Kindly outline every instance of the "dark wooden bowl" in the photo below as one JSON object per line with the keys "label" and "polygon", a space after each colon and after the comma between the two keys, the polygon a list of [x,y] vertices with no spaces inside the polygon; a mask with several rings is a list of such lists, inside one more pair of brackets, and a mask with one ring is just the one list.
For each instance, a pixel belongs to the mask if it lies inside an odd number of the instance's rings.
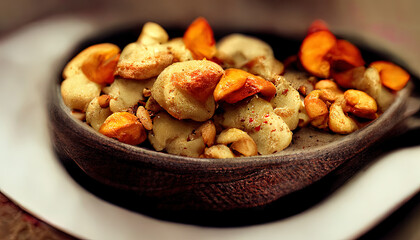
{"label": "dark wooden bowl", "polygon": [[[222,211],[254,208],[268,204],[315,183],[348,161],[356,162],[362,160],[358,157],[373,145],[389,135],[398,123],[407,117],[407,99],[411,96],[412,84],[398,93],[395,101],[383,115],[365,127],[351,134],[345,136],[323,132],[310,128],[300,129],[295,132],[291,146],[279,153],[272,155],[231,159],[207,159],[183,157],[154,151],[147,148],[127,145],[99,134],[84,123],[72,117],[68,108],[64,105],[60,92],[61,77],[56,77],[52,81],[48,104],[50,125],[53,147],[59,158],[64,161],[76,163],[79,169],[101,186],[111,190],[118,190],[111,196],[115,199],[129,196],[121,193],[127,193],[140,199],[148,199],[147,203],[158,209],[173,211],[185,210]],[[88,45],[101,42],[113,42],[121,46],[133,41],[135,41],[140,30],[131,28],[121,31],[101,34],[85,41],[75,50],[75,54]],[[280,42],[292,45],[292,53],[296,53],[299,42],[270,34],[257,35],[271,44]],[[371,51],[364,51],[367,57],[375,58]],[[61,76],[61,69],[57,69],[59,76]]]}

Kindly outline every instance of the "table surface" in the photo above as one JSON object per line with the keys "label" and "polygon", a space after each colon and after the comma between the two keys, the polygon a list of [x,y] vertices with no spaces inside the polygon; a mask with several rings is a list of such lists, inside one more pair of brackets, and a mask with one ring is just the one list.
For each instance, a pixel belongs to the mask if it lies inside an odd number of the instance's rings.
{"label": "table surface", "polygon": [[49,225],[26,212],[21,208],[11,201],[4,195],[0,192],[0,239],[7,239],[11,240],[18,239],[22,240],[31,239],[37,239],[41,240],[45,239],[58,240],[70,240],[77,239]]}

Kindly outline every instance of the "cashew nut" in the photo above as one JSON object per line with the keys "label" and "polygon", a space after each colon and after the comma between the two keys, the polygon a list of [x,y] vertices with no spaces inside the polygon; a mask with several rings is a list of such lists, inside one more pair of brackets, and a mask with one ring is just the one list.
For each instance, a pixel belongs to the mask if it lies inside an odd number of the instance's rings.
{"label": "cashew nut", "polygon": [[235,156],[231,150],[230,149],[230,148],[225,145],[219,144],[221,145],[215,145],[205,149],[204,152],[204,157],[209,158],[221,159],[224,158],[234,158]]}
{"label": "cashew nut", "polygon": [[317,82],[314,87],[318,90],[322,90],[322,99],[326,101],[334,102],[336,99],[340,98],[343,94],[343,92],[336,83],[330,80],[321,80]]}
{"label": "cashew nut", "polygon": [[191,119],[197,121],[205,121],[209,119],[213,116],[215,109],[215,102],[213,96],[214,89],[219,80],[222,76],[224,71],[218,64],[205,60],[194,60],[190,61],[175,63],[165,69],[158,77],[151,90],[152,97],[158,102],[160,106],[166,110],[169,114],[178,119]]}
{"label": "cashew nut", "polygon": [[173,55],[169,52],[165,46],[161,45],[146,45],[135,42],[127,45],[122,51],[118,62],[116,68],[115,75],[119,76],[123,78],[142,80],[152,78],[157,76],[168,66],[172,63],[173,59]]}
{"label": "cashew nut", "polygon": [[100,98],[102,97],[95,97],[89,104],[86,111],[86,122],[92,126],[92,128],[98,131],[102,124],[104,123],[108,116],[112,115],[112,111],[108,108],[110,107],[102,107],[100,103]]}
{"label": "cashew nut", "polygon": [[159,112],[153,119],[153,129],[149,133],[148,137],[150,142],[156,151],[161,151],[166,150],[166,152],[173,154],[194,157],[199,157],[203,152],[205,148],[205,144],[202,136],[192,139],[189,138],[190,135],[199,128],[201,124],[197,122],[180,120],[175,119],[165,112]]}
{"label": "cashew nut", "polygon": [[141,100],[145,100],[143,93],[144,88],[151,88],[156,80],[153,78],[145,80],[136,80],[130,79],[116,78],[110,86],[103,89],[103,92],[111,96],[112,97],[109,104],[112,112],[117,112],[124,111],[138,103]]}
{"label": "cashew nut", "polygon": [[100,95],[102,85],[91,81],[83,74],[77,74],[67,78],[62,82],[61,87],[61,94],[63,98],[65,105],[72,109],[79,110],[83,112],[85,111],[90,101],[96,97]]}
{"label": "cashew nut", "polygon": [[[69,108],[82,111],[83,112],[86,110],[87,106],[91,100],[100,95],[102,84],[94,82],[88,78],[93,76],[87,76],[82,69],[86,61],[91,61],[93,60],[89,58],[94,55],[98,57],[93,59],[99,61],[101,60],[102,53],[106,55],[109,53],[114,54],[119,52],[119,48],[113,44],[103,43],[105,44],[99,44],[93,45],[85,49],[75,56],[65,67],[62,74],[64,79],[61,85],[61,92],[64,102]],[[97,62],[93,61],[92,64],[96,66]],[[89,71],[93,69],[89,69]]]}
{"label": "cashew nut", "polygon": [[223,130],[217,138],[216,142],[219,144],[229,145],[231,143],[230,148],[240,153],[245,156],[253,156],[258,154],[257,147],[257,146],[253,139],[245,132],[236,128],[230,128],[230,129]]}
{"label": "cashew nut", "polygon": [[148,22],[146,23],[145,23],[142,29],[142,31],[138,38],[137,42],[144,45],[148,45],[161,44],[165,43],[168,41],[169,37],[166,31],[159,24],[152,22]]}
{"label": "cashew nut", "polygon": [[328,127],[328,116],[329,112],[327,104],[321,99],[323,94],[322,90],[314,90],[307,95],[304,100],[305,109],[307,114],[311,120],[311,125],[315,126],[315,127],[323,129]]}
{"label": "cashew nut", "polygon": [[358,126],[355,121],[350,117],[348,115],[343,109],[344,109],[346,105],[346,101],[343,97],[338,99],[331,105],[328,119],[328,123],[330,130],[336,133],[343,134],[348,134],[353,132],[357,130]]}
{"label": "cashew nut", "polygon": [[194,58],[190,50],[187,49],[184,43],[182,38],[176,38],[172,39],[163,45],[167,47],[169,51],[173,56],[174,62],[180,62],[194,60]]}
{"label": "cashew nut", "polygon": [[216,128],[213,122],[211,121],[207,121],[207,122],[200,126],[198,130],[197,130],[201,135],[203,138],[203,140],[206,145],[207,146],[211,147],[214,143],[216,135]]}
{"label": "cashew nut", "polygon": [[346,101],[346,111],[351,113],[359,117],[370,119],[376,119],[377,117],[377,106],[376,102],[373,98],[363,91],[350,89],[351,90],[347,90],[344,94],[344,98]]}

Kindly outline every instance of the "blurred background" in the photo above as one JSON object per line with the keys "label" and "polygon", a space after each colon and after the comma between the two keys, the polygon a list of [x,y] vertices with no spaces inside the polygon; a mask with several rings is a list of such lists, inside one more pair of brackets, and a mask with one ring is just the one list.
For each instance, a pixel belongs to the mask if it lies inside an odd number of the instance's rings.
{"label": "blurred background", "polygon": [[302,35],[311,21],[319,17],[328,22],[336,34],[346,33],[355,34],[359,38],[368,42],[374,42],[403,58],[410,70],[419,74],[420,60],[418,56],[420,48],[420,13],[420,1],[412,0],[374,0],[370,1],[360,0],[324,0],[320,1],[300,0],[287,1],[265,0],[260,1],[244,0],[209,0],[205,1],[197,0],[181,0],[177,1],[165,0],[142,1],[134,0],[121,0],[117,1],[109,0],[75,0],[71,1],[63,0],[8,0],[0,2],[0,36],[5,35],[29,23],[56,16],[77,14],[78,17],[96,21],[101,26],[117,26],[125,22],[136,22],[155,21],[167,26],[167,24],[185,26],[198,16],[205,16],[213,27],[228,26],[233,29],[242,28],[274,31],[294,35]]}

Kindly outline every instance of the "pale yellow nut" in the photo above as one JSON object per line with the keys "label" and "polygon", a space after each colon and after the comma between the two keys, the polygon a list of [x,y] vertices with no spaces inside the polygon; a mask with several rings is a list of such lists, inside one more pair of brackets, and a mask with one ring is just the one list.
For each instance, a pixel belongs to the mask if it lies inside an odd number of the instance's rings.
{"label": "pale yellow nut", "polygon": [[315,85],[315,89],[323,91],[322,92],[321,96],[323,100],[332,102],[339,98],[343,95],[343,91],[340,89],[336,83],[330,80],[319,80]]}
{"label": "pale yellow nut", "polygon": [[173,38],[162,46],[166,46],[170,53],[172,54],[174,63],[175,62],[180,62],[194,60],[194,58],[190,50],[186,48],[185,44],[182,38]]}
{"label": "pale yellow nut", "polygon": [[162,28],[159,24],[152,22],[148,22],[144,24],[144,25],[137,41],[138,42],[144,45],[162,44],[167,42],[169,38],[168,34],[163,27]]}
{"label": "pale yellow nut", "polygon": [[145,45],[137,43],[129,43],[122,51],[119,60],[116,67],[115,75],[119,76],[123,78],[132,79],[143,80],[155,77],[159,75],[165,68],[172,64],[173,60],[173,55],[169,52],[167,48],[161,45]]}
{"label": "pale yellow nut", "polygon": [[131,107],[135,106],[139,101],[146,100],[143,94],[143,90],[152,86],[155,80],[154,78],[143,80],[136,80],[130,79],[116,78],[114,82],[109,86],[104,88],[103,92],[111,96],[110,102],[109,103],[111,111],[116,112],[125,111]]}
{"label": "pale yellow nut", "polygon": [[245,132],[236,128],[231,128],[221,132],[216,141],[218,144],[222,144],[227,145],[231,144],[231,148],[245,156],[253,156],[258,154],[257,147],[257,146],[253,139]]}
{"label": "pale yellow nut", "polygon": [[225,110],[221,115],[215,117],[216,125],[220,125],[224,128],[237,128],[246,132],[254,141],[256,143],[259,154],[264,155],[282,151],[291,144],[293,134],[283,119],[274,113],[272,105],[267,101],[261,98],[254,97],[249,101],[244,101],[234,105],[227,104],[222,106]]}
{"label": "pale yellow nut", "polygon": [[214,145],[210,147],[205,149],[204,152],[204,157],[209,158],[221,159],[228,158],[234,158],[235,156],[231,150],[230,149],[230,148],[225,145]]}
{"label": "pale yellow nut", "polygon": [[356,122],[352,118],[348,116],[348,114],[344,112],[343,107],[344,107],[346,103],[344,98],[340,98],[331,105],[330,110],[328,121],[328,125],[331,131],[341,134],[348,134],[353,132],[357,130],[358,126]]}
{"label": "pale yellow nut", "polygon": [[86,111],[86,123],[88,123],[91,127],[97,131],[98,131],[107,118],[107,117],[111,115],[112,113],[109,108],[110,107],[102,107],[100,101],[101,97],[95,97],[89,104]]}
{"label": "pale yellow nut", "polygon": [[190,140],[194,140],[201,137],[206,145],[207,146],[209,147],[213,145],[215,141],[216,135],[216,128],[214,124],[211,120],[209,120],[203,124],[195,131],[188,136],[189,141]]}
{"label": "pale yellow nut", "polygon": [[363,77],[359,77],[354,83],[355,88],[365,92],[377,101],[378,109],[383,112],[392,104],[395,98],[395,94],[391,93],[387,88],[382,85],[380,78],[379,73],[376,69],[372,67],[368,67],[364,72]]}
{"label": "pale yellow nut", "polygon": [[171,154],[193,157],[199,157],[204,151],[205,145],[202,137],[201,136],[195,139],[191,139],[189,136],[198,129],[201,124],[197,122],[179,120],[175,119],[165,112],[163,111],[157,114],[153,119],[153,129],[149,133],[148,137],[150,142],[156,151],[165,151]]}
{"label": "pale yellow nut", "polygon": [[172,116],[177,119],[191,119],[195,121],[202,122],[210,119],[214,114],[216,108],[216,104],[212,94],[215,87],[219,80],[222,76],[224,71],[218,64],[207,60],[195,60],[175,63],[165,69],[158,77],[151,90],[151,97],[164,109]]}
{"label": "pale yellow nut", "polygon": [[272,98],[270,102],[274,108],[274,112],[278,115],[285,121],[288,126],[290,130],[294,130],[298,126],[299,120],[299,108],[303,107],[299,92],[295,89],[292,86],[284,77],[280,76],[276,78],[275,86],[276,84],[276,95]]}
{"label": "pale yellow nut", "polygon": [[101,89],[101,85],[91,81],[83,74],[78,74],[67,78],[62,82],[61,87],[61,94],[63,98],[65,105],[72,109],[77,110],[84,112],[86,110],[87,106],[91,100],[100,95]]}

